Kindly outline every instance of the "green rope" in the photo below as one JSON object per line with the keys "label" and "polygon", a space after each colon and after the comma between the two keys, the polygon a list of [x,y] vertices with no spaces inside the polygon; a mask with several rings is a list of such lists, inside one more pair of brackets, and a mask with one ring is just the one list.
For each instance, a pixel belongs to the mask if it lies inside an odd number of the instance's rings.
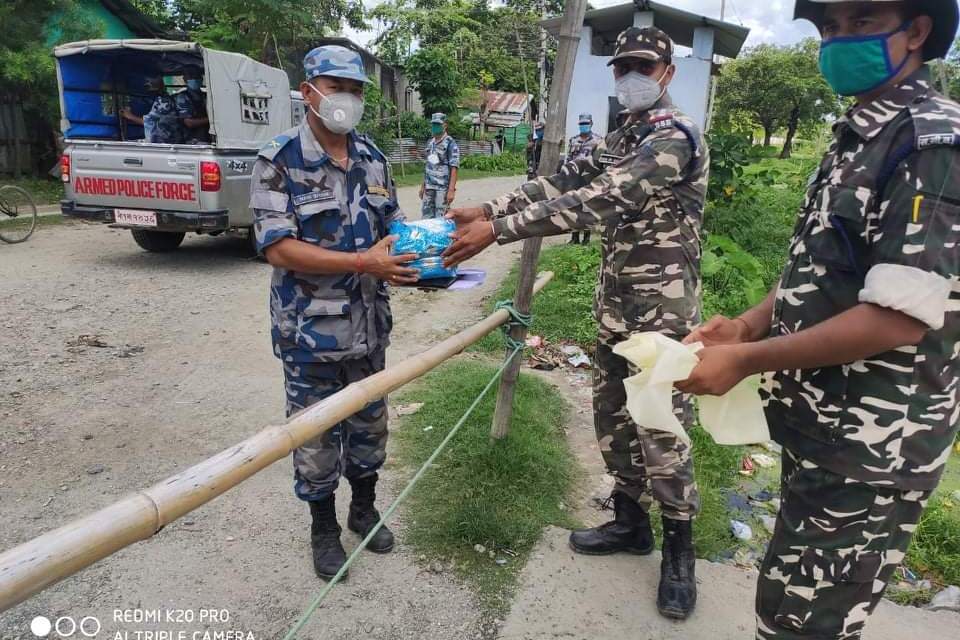
{"label": "green rope", "polygon": [[498,301],[494,307],[495,311],[502,310],[506,310],[510,315],[511,319],[501,327],[504,334],[504,339],[509,349],[521,349],[525,346],[524,342],[519,341],[513,338],[511,334],[514,328],[520,326],[528,328],[532,325],[532,315],[528,313],[521,313],[514,307],[513,300],[507,300]]}
{"label": "green rope", "polygon": [[416,473],[407,485],[385,511],[376,525],[353,551],[340,569],[318,594],[303,613],[297,622],[284,637],[283,640],[293,640],[306,624],[333,588],[342,578],[357,557],[366,547],[375,535],[391,517],[399,505],[409,494],[413,488],[460,429],[515,356],[522,350],[522,344],[514,349],[466,411],[431,455]]}

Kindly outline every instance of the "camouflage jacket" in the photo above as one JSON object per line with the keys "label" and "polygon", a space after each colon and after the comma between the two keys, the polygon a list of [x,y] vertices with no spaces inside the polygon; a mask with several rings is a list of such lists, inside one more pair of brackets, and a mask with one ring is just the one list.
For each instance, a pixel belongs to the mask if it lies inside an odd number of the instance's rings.
{"label": "camouflage jacket", "polygon": [[568,142],[566,160],[568,162],[583,158],[591,157],[594,149],[603,139],[599,134],[592,132],[588,138],[584,139],[579,135],[573,136]]}
{"label": "camouflage jacket", "polygon": [[[327,156],[306,123],[285,132],[261,149],[251,180],[251,208],[254,212],[256,242],[259,252],[285,238],[294,238],[332,251],[361,252],[369,249],[385,236],[389,223],[403,218],[397,203],[395,189],[386,159],[369,138],[355,133],[349,134],[349,170],[345,172]],[[274,268],[270,294],[272,333],[275,354],[288,362],[330,362],[362,357],[388,346],[392,322],[386,285],[372,276],[352,273],[310,274]]]}
{"label": "camouflage jacket", "polygon": [[960,291],[957,245],[960,235],[960,106],[938,95],[930,86],[929,71],[925,68],[875,101],[849,111],[834,127],[835,138],[811,182],[797,222],[788,260],[776,295],[771,336],[799,332],[864,302],[899,310],[930,327],[921,342],[841,366],[777,372],[766,377],[764,394],[773,437],[800,456],[833,472],[867,483],[911,490],[930,490],[936,486],[953,442],[958,425],[957,371]]}
{"label": "camouflage jacket", "polygon": [[460,151],[457,143],[450,135],[446,135],[438,142],[435,138],[431,137],[424,148],[425,172],[424,184],[426,189],[439,190],[444,190],[449,187],[451,176],[451,169],[459,167],[460,161]]}
{"label": "camouflage jacket", "polygon": [[701,228],[709,162],[709,154],[701,132],[691,120],[677,111],[666,94],[651,110],[635,116],[597,145],[591,156],[566,163],[556,175],[534,179],[516,191],[484,204],[500,244],[530,237],[556,235],[601,224],[603,261],[595,300],[595,313],[602,332],[626,334],[641,330],[655,330],[678,336],[686,335],[699,321]]}
{"label": "camouflage jacket", "polygon": [[177,114],[177,108],[174,98],[166,93],[155,98],[149,112],[143,116],[144,140],[151,143],[170,144],[180,144],[184,142],[186,137],[184,125]]}
{"label": "camouflage jacket", "polygon": [[[186,89],[175,94],[174,97],[177,115],[181,120],[187,118],[194,119],[207,118],[205,95],[201,92],[193,93]],[[185,140],[194,140],[207,143],[210,139],[207,125],[190,128],[183,123]]]}

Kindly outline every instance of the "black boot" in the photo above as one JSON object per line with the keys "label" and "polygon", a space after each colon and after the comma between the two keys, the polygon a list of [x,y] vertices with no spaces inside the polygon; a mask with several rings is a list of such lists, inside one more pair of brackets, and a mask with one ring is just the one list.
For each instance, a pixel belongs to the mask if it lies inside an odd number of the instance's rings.
{"label": "black boot", "polygon": [[575,245],[580,243],[580,239],[579,241],[580,236],[579,232],[573,232],[571,235],[571,239],[569,240],[567,244]]}
{"label": "black boot", "polygon": [[[374,474],[360,479],[350,480],[353,493],[348,518],[348,528],[364,539],[379,521],[380,515],[374,506],[375,498],[375,487],[378,480],[378,474]],[[368,550],[377,553],[385,553],[391,551],[394,545],[394,535],[384,524],[377,532],[367,546]]]}
{"label": "black boot", "polygon": [[584,245],[589,245],[590,241],[591,233],[590,231],[584,231],[583,236],[581,244]]}
{"label": "black boot", "polygon": [[613,496],[615,511],[615,519],[597,527],[572,532],[569,539],[571,548],[578,553],[589,555],[605,555],[621,552],[643,555],[650,554],[654,548],[654,538],[648,514],[630,497],[620,492],[615,492]]}
{"label": "black boot", "polygon": [[675,520],[663,517],[663,534],[661,578],[658,590],[657,606],[661,614],[668,618],[685,619],[692,613],[696,605],[697,591],[695,572],[695,557],[692,538],[692,522]]}
{"label": "black boot", "polygon": [[[313,561],[316,573],[321,579],[329,581],[340,569],[346,561],[346,555],[340,540],[341,529],[337,521],[335,509],[335,496],[331,495],[325,500],[309,502],[312,517],[311,538]],[[346,578],[346,572],[343,577]]]}

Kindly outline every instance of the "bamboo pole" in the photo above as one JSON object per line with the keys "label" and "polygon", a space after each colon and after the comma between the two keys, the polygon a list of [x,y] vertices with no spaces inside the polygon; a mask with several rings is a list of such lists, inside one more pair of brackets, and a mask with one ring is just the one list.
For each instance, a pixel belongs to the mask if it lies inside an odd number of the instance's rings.
{"label": "bamboo pole", "polygon": [[[284,425],[267,427],[244,441],[163,481],[93,513],[0,554],[0,613],[10,608],[42,590],[129,545],[151,537],[163,527],[204,504],[291,453],[295,448],[320,435],[365,406],[429,371],[485,336],[509,319],[508,311],[500,310],[425,351],[354,384],[295,415]],[[540,275],[533,290],[538,293],[554,275],[548,272]]]}
{"label": "bamboo pole", "polygon": [[[540,111],[540,119],[545,118],[545,132],[542,152],[537,175],[548,176],[554,173],[560,161],[560,150],[565,134],[567,104],[571,87],[575,60],[587,4],[587,0],[566,0],[565,10],[561,24],[556,62],[546,113]],[[521,363],[517,357],[504,371],[501,378],[491,430],[491,438],[502,439],[508,434],[513,410],[513,397]],[[528,313],[532,296],[531,291],[537,266],[542,240],[541,236],[524,240],[520,262],[520,268],[514,304],[519,313]],[[527,333],[526,327],[519,326],[512,328],[511,335],[516,341],[523,341]]]}

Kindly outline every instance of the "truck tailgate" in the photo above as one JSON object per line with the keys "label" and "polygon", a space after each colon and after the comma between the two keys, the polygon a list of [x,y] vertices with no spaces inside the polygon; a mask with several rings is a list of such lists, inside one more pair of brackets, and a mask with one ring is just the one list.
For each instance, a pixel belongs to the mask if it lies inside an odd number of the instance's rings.
{"label": "truck tailgate", "polygon": [[69,183],[65,184],[67,196],[79,205],[154,210],[198,211],[201,207],[199,165],[206,156],[202,149],[194,150],[175,147],[117,143],[98,143],[78,144],[71,141],[69,151],[72,176]]}

